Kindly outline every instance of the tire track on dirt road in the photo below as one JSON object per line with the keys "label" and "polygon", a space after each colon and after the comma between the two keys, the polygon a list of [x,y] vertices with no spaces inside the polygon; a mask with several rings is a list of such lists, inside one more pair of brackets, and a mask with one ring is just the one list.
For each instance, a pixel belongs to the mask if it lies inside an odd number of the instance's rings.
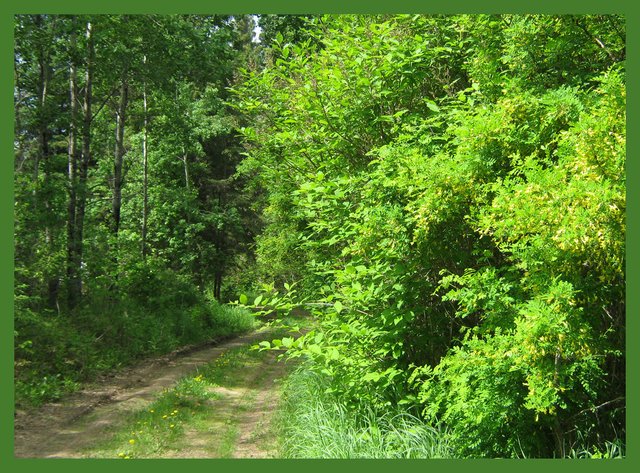
{"label": "tire track on dirt road", "polygon": [[61,402],[48,404],[36,410],[16,412],[14,426],[14,455],[18,458],[82,458],[82,451],[106,439],[110,433],[134,413],[148,405],[165,389],[171,387],[181,378],[193,372],[200,366],[207,364],[229,350],[254,343],[269,337],[269,330],[258,330],[217,345],[191,349],[166,356],[146,360],[113,376],[73,394]]}

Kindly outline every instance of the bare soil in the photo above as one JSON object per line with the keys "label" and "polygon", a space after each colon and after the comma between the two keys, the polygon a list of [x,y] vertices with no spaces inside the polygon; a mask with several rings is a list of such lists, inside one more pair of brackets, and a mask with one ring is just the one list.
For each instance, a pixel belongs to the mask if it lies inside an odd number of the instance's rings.
{"label": "bare soil", "polygon": [[[147,360],[93,384],[57,403],[48,404],[36,410],[15,412],[14,455],[19,458],[82,458],[86,450],[106,440],[112,431],[123,423],[135,412],[146,407],[165,389],[173,386],[177,381],[231,349],[254,343],[265,338],[265,332],[257,331],[217,345],[194,348]],[[275,444],[270,435],[273,408],[277,404],[279,393],[277,381],[285,375],[286,365],[276,361],[276,355],[271,353],[261,362],[248,365],[234,385],[214,388],[221,397],[216,401],[216,415],[203,426],[187,430],[180,450],[166,452],[162,457],[189,458],[213,458],[223,456],[256,458],[275,456]],[[220,434],[225,431],[228,445],[224,447]]]}

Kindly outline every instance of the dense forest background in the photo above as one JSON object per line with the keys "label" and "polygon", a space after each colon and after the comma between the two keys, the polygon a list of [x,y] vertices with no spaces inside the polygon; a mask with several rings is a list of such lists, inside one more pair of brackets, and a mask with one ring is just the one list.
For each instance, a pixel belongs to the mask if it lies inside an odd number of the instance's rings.
{"label": "dense forest background", "polygon": [[237,301],[260,313],[284,313],[301,306],[313,315],[318,326],[304,336],[264,342],[263,347],[287,348],[291,357],[300,357],[322,391],[350,413],[408,414],[444,433],[453,456],[565,457],[579,450],[594,455],[625,451],[625,143],[626,139],[625,20],[617,15],[259,15],[86,15],[20,15],[15,17],[15,168],[15,373],[17,402],[36,404],[59,396],[98,373],[140,357],[251,328],[254,319],[228,301]]}

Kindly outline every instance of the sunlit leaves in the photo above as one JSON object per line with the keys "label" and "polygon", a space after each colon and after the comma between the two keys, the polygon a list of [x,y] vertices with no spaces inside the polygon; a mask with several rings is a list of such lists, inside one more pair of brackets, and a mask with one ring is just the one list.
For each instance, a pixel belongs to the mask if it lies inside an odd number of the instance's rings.
{"label": "sunlit leaves", "polygon": [[[253,74],[237,92],[241,109],[256,121],[246,134],[248,150],[247,170],[257,174],[268,194],[268,227],[260,242],[261,263],[280,285],[298,275],[322,331],[300,338],[290,349],[293,356],[307,355],[321,373],[332,375],[332,391],[346,403],[369,403],[377,406],[419,398],[426,417],[447,421],[462,455],[550,455],[559,424],[568,433],[576,414],[624,385],[605,376],[603,364],[611,363],[623,337],[625,208],[625,107],[624,76],[614,58],[623,56],[616,30],[620,25],[617,16],[600,26],[595,17],[510,16],[415,16],[328,16],[308,31],[319,43],[277,44],[279,60],[260,75]],[[597,49],[582,27],[607,39],[611,55]]]}

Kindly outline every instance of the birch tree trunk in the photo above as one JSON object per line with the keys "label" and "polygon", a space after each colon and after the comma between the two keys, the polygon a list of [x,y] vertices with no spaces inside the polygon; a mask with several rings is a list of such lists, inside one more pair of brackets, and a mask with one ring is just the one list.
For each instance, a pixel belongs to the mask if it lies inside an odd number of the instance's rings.
{"label": "birch tree trunk", "polygon": [[76,307],[80,299],[81,291],[79,271],[80,263],[77,258],[76,226],[77,208],[77,171],[78,167],[77,132],[78,98],[77,69],[75,54],[77,41],[76,32],[72,31],[70,39],[71,56],[69,73],[70,81],[69,87],[70,95],[70,118],[68,154],[68,185],[69,195],[67,229],[67,262],[68,306],[71,311]]}
{"label": "birch tree trunk", "polygon": [[[146,243],[147,235],[148,207],[148,143],[147,139],[148,119],[147,96],[146,89],[146,79],[143,85],[143,112],[144,116],[143,139],[142,154],[143,152],[143,209],[141,235],[141,249],[142,259],[146,262],[147,251],[147,247]],[[146,67],[146,55],[143,58],[143,63]]]}
{"label": "birch tree trunk", "polygon": [[124,140],[124,134],[126,118],[126,109],[128,101],[128,87],[127,68],[125,65],[121,78],[120,95],[117,112],[116,123],[116,139],[114,161],[113,190],[112,209],[112,230],[113,236],[117,238],[120,226],[122,198],[123,172],[123,158],[125,153]]}
{"label": "birch tree trunk", "polygon": [[[70,82],[71,120],[69,138],[68,183],[69,187],[69,196],[67,234],[67,250],[68,306],[72,310],[77,306],[81,299],[82,291],[82,280],[83,236],[85,209],[87,197],[87,178],[91,157],[90,149],[91,144],[92,102],[92,88],[95,53],[92,26],[88,21],[85,32],[87,44],[84,92],[82,105],[81,150],[78,150],[77,141],[78,129],[77,125],[80,99],[78,91],[78,77],[76,59],[72,58],[70,68]],[[76,45],[76,33],[72,32],[70,43],[74,52]]]}

